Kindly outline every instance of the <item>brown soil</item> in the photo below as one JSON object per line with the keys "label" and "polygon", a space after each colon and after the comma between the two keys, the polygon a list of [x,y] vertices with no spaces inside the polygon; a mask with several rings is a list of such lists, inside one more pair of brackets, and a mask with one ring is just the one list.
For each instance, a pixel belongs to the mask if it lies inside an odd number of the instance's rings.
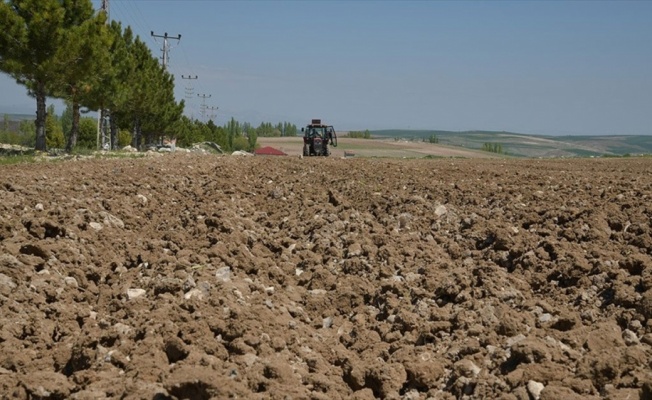
{"label": "brown soil", "polygon": [[0,167],[0,397],[23,399],[173,399],[245,398],[262,399],[424,399],[485,398],[524,399],[650,398],[652,394],[652,159],[554,161],[301,159],[297,157],[223,157],[175,154],[141,159],[71,161]]}

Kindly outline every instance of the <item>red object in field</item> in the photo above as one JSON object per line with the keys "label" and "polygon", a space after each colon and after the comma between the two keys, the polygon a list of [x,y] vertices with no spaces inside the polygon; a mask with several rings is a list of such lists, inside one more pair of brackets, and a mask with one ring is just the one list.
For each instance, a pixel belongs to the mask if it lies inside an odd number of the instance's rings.
{"label": "red object in field", "polygon": [[256,155],[269,155],[282,156],[286,156],[287,154],[282,151],[269,146],[267,146],[255,150],[254,153]]}

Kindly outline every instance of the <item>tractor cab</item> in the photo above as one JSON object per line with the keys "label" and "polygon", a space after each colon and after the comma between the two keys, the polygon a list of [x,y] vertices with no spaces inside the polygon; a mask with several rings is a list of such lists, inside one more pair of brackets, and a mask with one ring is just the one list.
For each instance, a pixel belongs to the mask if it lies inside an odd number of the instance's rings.
{"label": "tractor cab", "polygon": [[304,141],[303,156],[326,156],[330,155],[328,145],[335,147],[337,146],[337,137],[333,126],[322,124],[320,119],[313,119],[309,125],[301,129],[304,134],[303,141]]}

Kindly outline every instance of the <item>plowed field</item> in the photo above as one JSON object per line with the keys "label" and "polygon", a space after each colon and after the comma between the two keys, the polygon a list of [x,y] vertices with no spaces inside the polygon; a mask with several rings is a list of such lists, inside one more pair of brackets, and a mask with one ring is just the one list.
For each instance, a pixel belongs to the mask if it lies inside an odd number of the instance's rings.
{"label": "plowed field", "polygon": [[50,162],[0,167],[0,398],[33,399],[458,399],[650,399],[652,392],[652,159],[552,160],[414,160],[212,156],[179,153],[149,158]]}

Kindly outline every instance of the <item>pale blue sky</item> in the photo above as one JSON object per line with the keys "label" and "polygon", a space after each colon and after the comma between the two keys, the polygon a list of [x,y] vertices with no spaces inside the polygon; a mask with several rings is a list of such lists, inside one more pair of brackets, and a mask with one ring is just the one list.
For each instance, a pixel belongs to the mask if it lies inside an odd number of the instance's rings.
{"label": "pale blue sky", "polygon": [[[301,126],[313,118],[321,118],[340,130],[396,128],[456,130],[501,130],[535,134],[652,134],[652,1],[276,1],[110,0],[111,18],[131,26],[159,57],[162,42],[151,37],[150,30],[157,34],[182,35],[181,42],[171,41],[169,69],[176,77],[177,99],[184,99],[186,87],[193,87],[193,98],[187,102],[186,113],[199,119],[200,94],[212,95],[205,104],[218,108],[216,122],[220,126],[231,117],[251,123],[289,121]],[[5,74],[0,77],[0,111],[34,113],[35,102]],[[198,80],[182,80],[181,75],[198,75]]]}

